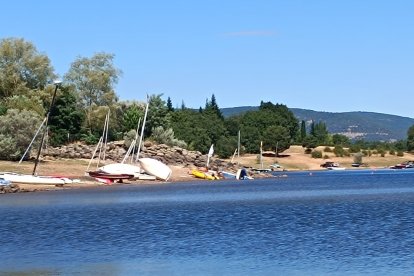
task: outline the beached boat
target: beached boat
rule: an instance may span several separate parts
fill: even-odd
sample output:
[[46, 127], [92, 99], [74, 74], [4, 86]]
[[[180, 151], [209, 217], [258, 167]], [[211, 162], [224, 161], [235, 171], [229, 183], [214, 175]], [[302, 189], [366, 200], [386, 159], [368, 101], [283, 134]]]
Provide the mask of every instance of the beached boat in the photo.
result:
[[330, 170], [345, 170], [345, 167], [333, 166], [332, 167], [328, 167], [325, 169]]
[[216, 176], [211, 174], [212, 173], [205, 172], [198, 170], [193, 169], [191, 172], [191, 174], [197, 178], [209, 180], [215, 180], [220, 179]]
[[132, 175], [134, 177], [138, 178], [141, 173], [141, 168], [137, 166], [131, 164], [117, 163], [112, 163], [114, 164], [110, 164], [99, 167], [97, 171], [99, 171], [107, 173], [108, 175], [113, 174], [115, 175], [120, 174]]
[[141, 158], [137, 161], [139, 161], [141, 167], [147, 174], [152, 175], [158, 178], [159, 179], [167, 181], [171, 176], [172, 174], [172, 170], [165, 164], [158, 160], [151, 158]]
[[395, 165], [390, 167], [392, 169], [405, 169], [414, 168], [414, 161], [408, 161], [398, 164]]
[[244, 168], [240, 169], [238, 169], [236, 173], [236, 179], [241, 180], [249, 180], [253, 179], [253, 178], [249, 176], [246, 169]]
[[28, 147], [22, 157], [19, 163], [21, 163], [27, 153], [31, 147], [36, 137], [43, 127], [43, 131], [37, 154], [34, 165], [33, 171], [31, 175], [12, 172], [4, 172], [0, 173], [0, 177], [13, 183], [30, 184], [36, 184], [57, 185], [61, 186], [62, 185], [75, 182], [79, 182], [79, 179], [70, 179], [66, 177], [56, 176], [41, 176], [37, 175], [37, 167], [40, 161], [40, 157], [44, 143], [47, 130], [48, 122], [51, 111], [54, 104], [58, 88], [61, 82], [62, 81], [54, 81], [55, 88], [49, 108], [43, 121]]
[[225, 171], [220, 171], [219, 174], [225, 179], [236, 179], [236, 174], [234, 173], [229, 172]]
[[326, 162], [320, 165], [320, 166], [329, 170], [345, 170], [345, 167], [341, 167], [338, 163], [330, 161], [326, 161]]
[[34, 175], [22, 174], [10, 172], [4, 172], [0, 174], [0, 177], [10, 182], [18, 184], [18, 183], [23, 184], [34, 184], [55, 185], [60, 185], [69, 184], [75, 182], [77, 182], [77, 180], [70, 179], [66, 177], [52, 176], [38, 176]]
[[122, 183], [124, 179], [125, 180], [134, 178], [134, 175], [129, 174], [125, 174], [119, 173], [120, 174], [113, 173], [109, 173], [102, 171], [96, 170], [98, 171], [92, 171], [88, 172], [88, 175], [94, 178], [98, 181], [101, 182], [109, 184], [116, 182]]
[[0, 177], [0, 186], [7, 186], [11, 184], [11, 181], [5, 179]]

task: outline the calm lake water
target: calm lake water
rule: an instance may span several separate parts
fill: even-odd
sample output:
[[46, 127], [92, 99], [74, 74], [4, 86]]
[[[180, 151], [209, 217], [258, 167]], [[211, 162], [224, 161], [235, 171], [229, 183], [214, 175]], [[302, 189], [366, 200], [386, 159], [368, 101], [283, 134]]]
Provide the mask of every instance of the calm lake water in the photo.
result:
[[134, 187], [126, 185], [89, 189], [0, 195], [0, 219], [0, 275], [414, 275], [414, 169], [408, 170], [370, 170], [282, 173], [288, 176], [249, 181], [227, 181], [157, 184]]

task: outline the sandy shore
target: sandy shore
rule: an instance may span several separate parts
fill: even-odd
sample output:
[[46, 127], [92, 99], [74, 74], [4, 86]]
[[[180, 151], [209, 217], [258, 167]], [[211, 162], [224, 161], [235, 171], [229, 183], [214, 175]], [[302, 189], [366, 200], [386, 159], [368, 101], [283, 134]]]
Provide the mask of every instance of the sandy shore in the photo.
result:
[[[66, 184], [62, 187], [56, 187], [52, 185], [26, 184], [18, 184], [22, 191], [35, 191], [71, 189], [81, 188], [102, 187], [120, 185], [132, 185], [153, 184], [166, 183], [161, 181], [135, 180], [127, 180], [121, 184], [115, 183], [110, 185], [99, 182], [85, 174], [89, 160], [80, 160], [68, 159], [66, 160], [46, 160], [41, 162], [38, 167], [37, 173], [40, 175], [62, 175], [69, 178], [81, 179], [79, 183]], [[263, 168], [269, 168], [269, 165], [277, 163], [285, 169], [289, 171], [302, 170], [324, 170], [319, 166], [326, 161], [338, 162], [342, 166], [346, 168], [352, 168], [353, 157], [336, 157], [331, 153], [323, 153], [329, 158], [319, 159], [312, 158], [309, 154], [304, 154], [304, 149], [299, 146], [293, 146], [278, 157], [262, 157]], [[367, 164], [367, 168], [375, 169], [387, 167], [410, 160], [414, 160], [414, 155], [406, 153], [403, 157], [393, 155], [364, 157], [363, 162]], [[33, 162], [23, 162], [19, 164], [16, 162], [0, 161], [0, 172], [4, 172], [9, 171], [30, 174], [33, 169]], [[172, 170], [172, 176], [168, 183], [174, 182], [197, 181], [201, 180], [189, 174], [192, 168], [176, 166], [169, 166]], [[232, 160], [242, 166], [257, 168], [261, 167], [259, 155], [250, 154], [252, 155], [245, 155], [238, 160]], [[257, 174], [256, 177], [261, 177]]]

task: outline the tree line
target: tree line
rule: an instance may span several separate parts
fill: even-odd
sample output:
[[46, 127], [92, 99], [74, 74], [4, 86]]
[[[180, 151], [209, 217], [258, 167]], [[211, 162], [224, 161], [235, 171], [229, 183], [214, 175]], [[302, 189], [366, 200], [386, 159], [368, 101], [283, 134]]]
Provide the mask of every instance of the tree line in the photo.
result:
[[[323, 122], [314, 122], [310, 124], [299, 122], [286, 105], [269, 102], [261, 102], [258, 110], [247, 112], [226, 118], [222, 115], [214, 94], [198, 109], [187, 108], [183, 101], [180, 107], [174, 108], [171, 99], [163, 100], [163, 94], [148, 96], [149, 109], [144, 136], [157, 142], [207, 153], [212, 143], [215, 145], [215, 153], [222, 158], [230, 157], [238, 146], [238, 136], [240, 132], [241, 153], [258, 153], [261, 149], [282, 152], [294, 144], [300, 144], [309, 150], [319, 145], [339, 144], [348, 147], [354, 143], [345, 136], [337, 134], [329, 134]], [[72, 62], [68, 71], [63, 77], [63, 84], [59, 87], [57, 97], [52, 107], [48, 124], [48, 143], [54, 147], [74, 141], [82, 141], [89, 144], [97, 143], [102, 134], [105, 119], [109, 113], [108, 139], [131, 141], [141, 129], [147, 102], [131, 101], [119, 101], [114, 88], [123, 72], [113, 64], [115, 55], [101, 52], [89, 57], [78, 57]], [[51, 103], [52, 95], [55, 89], [53, 82], [57, 77], [47, 55], [40, 53], [32, 43], [20, 38], [6, 38], [0, 40], [0, 159], [14, 160], [20, 158], [44, 119], [47, 110]], [[414, 150], [414, 126], [409, 129], [407, 141], [400, 141], [393, 146], [402, 147], [406, 150]]]

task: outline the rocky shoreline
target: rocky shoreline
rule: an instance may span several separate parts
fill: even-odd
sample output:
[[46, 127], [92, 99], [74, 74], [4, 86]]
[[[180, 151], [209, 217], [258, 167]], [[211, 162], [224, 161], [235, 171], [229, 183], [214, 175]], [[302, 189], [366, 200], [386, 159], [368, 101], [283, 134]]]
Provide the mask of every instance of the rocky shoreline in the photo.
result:
[[[172, 165], [186, 167], [205, 167], [207, 162], [207, 155], [197, 151], [191, 151], [178, 147], [173, 147], [163, 144], [156, 144], [149, 141], [146, 141], [140, 153], [140, 158], [154, 158], [170, 166]], [[63, 158], [72, 159], [91, 159], [94, 154], [96, 147], [77, 142], [75, 143], [54, 148], [50, 147], [42, 152], [43, 158], [54, 159], [59, 159]], [[127, 152], [124, 141], [116, 141], [107, 144], [107, 149], [105, 153], [105, 159], [114, 162], [121, 162]], [[220, 170], [235, 169], [234, 164], [233, 164], [214, 157], [210, 158], [209, 167], [214, 170]], [[34, 154], [30, 155], [33, 159]]]
[[0, 194], [13, 193], [21, 192], [21, 189], [18, 184], [12, 183], [8, 185], [0, 185]]

